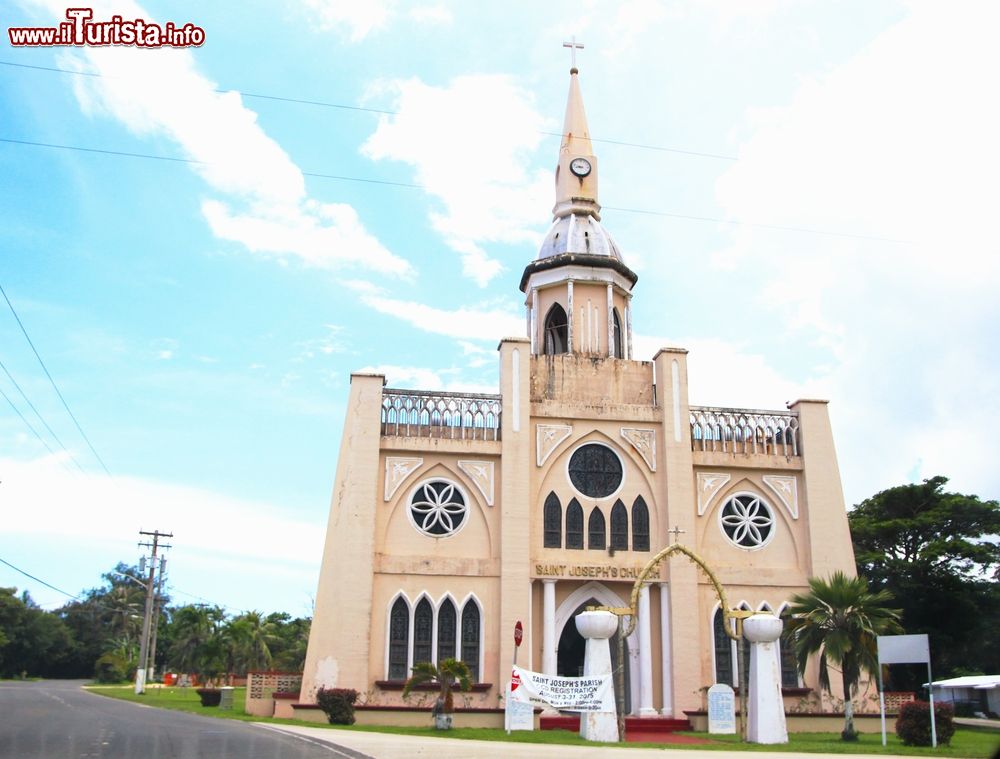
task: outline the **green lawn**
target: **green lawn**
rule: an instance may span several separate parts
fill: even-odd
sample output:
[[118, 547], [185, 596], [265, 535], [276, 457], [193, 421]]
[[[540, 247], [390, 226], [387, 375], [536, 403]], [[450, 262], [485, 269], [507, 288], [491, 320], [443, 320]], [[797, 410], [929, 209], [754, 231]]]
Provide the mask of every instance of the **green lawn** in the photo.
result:
[[[473, 728], [458, 728], [448, 731], [438, 731], [430, 727], [425, 728], [337, 726], [262, 718], [246, 714], [244, 708], [245, 688], [235, 688], [234, 693], [234, 709], [225, 712], [216, 707], [202, 707], [194, 688], [150, 687], [139, 697], [132, 692], [132, 686], [87, 686], [90, 691], [103, 695], [155, 707], [178, 710], [210, 717], [287, 724], [307, 725], [314, 727], [348, 731], [367, 731], [441, 738], [572, 745], [594, 745], [565, 730], [543, 731], [516, 731], [509, 736], [501, 729]], [[893, 733], [888, 735], [888, 746], [883, 750], [880, 734], [863, 734], [857, 743], [844, 743], [836, 733], [792, 733], [788, 744], [766, 746], [747, 744], [740, 747], [747, 751], [772, 751], [803, 754], [814, 753], [851, 754], [882, 754], [974, 758], [989, 758], [1000, 746], [1000, 731], [958, 728], [949, 746], [941, 746], [936, 750], [903, 746]], [[712, 743], [703, 745], [643, 743], [623, 744], [628, 747], [700, 749], [705, 751], [732, 750], [739, 742], [735, 736], [717, 736], [711, 736]], [[706, 733], [683, 733], [694, 737], [709, 739]]]

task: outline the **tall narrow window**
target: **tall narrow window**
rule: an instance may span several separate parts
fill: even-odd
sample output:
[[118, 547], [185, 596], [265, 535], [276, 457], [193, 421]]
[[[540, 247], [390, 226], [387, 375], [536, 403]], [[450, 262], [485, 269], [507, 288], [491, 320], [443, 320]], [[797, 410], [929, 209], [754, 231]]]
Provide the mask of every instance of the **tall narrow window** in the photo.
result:
[[471, 598], [463, 607], [461, 629], [461, 659], [470, 669], [472, 682], [479, 682], [480, 623], [480, 614], [478, 606]]
[[398, 598], [391, 608], [389, 628], [389, 658], [387, 680], [405, 680], [408, 675], [407, 665], [409, 637], [409, 610], [407, 604], [403, 598]]
[[578, 501], [574, 498], [570, 502], [567, 508], [566, 515], [566, 548], [571, 549], [583, 549], [583, 513], [582, 508]]
[[617, 308], [612, 311], [613, 321], [613, 357], [618, 358], [624, 358], [623, 332], [621, 320]]
[[606, 522], [603, 513], [599, 507], [595, 507], [591, 513], [588, 522], [588, 548], [602, 550], [606, 548]]
[[438, 611], [437, 642], [437, 662], [439, 663], [445, 659], [456, 657], [456, 632], [457, 618], [455, 606], [450, 599], [445, 599]]
[[430, 662], [432, 658], [433, 632], [433, 609], [428, 599], [424, 597], [417, 604], [414, 615], [414, 634], [413, 663]]
[[611, 511], [610, 522], [611, 520], [611, 529], [610, 548], [617, 550], [628, 550], [628, 516], [626, 508], [621, 500], [617, 500]]
[[547, 548], [562, 548], [562, 511], [560, 501], [552, 491], [545, 500], [543, 512], [543, 545]]
[[648, 508], [642, 496], [638, 496], [634, 502], [632, 508], [632, 546], [634, 551], [648, 551], [650, 547], [649, 526], [649, 515]]
[[566, 353], [568, 349], [568, 325], [566, 313], [562, 306], [556, 303], [549, 310], [545, 318], [544, 327], [544, 353], [550, 355]]
[[784, 625], [779, 644], [781, 675], [781, 683], [783, 688], [799, 688], [799, 682], [794, 643], [794, 636], [789, 628], [790, 615], [786, 607], [780, 615]]
[[733, 643], [726, 633], [724, 615], [721, 608], [715, 612], [713, 623], [713, 631], [715, 658], [715, 682], [734, 686], [733, 671]]

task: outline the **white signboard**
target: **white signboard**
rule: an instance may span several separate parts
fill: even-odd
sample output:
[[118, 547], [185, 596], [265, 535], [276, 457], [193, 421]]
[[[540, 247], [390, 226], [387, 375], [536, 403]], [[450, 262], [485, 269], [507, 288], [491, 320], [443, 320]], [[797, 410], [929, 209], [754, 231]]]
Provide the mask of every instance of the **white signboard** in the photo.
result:
[[909, 635], [877, 636], [878, 657], [880, 664], [917, 663], [930, 663], [928, 635], [924, 634]]
[[735, 734], [736, 730], [735, 713], [735, 696], [733, 688], [725, 684], [717, 683], [708, 689], [708, 732], [716, 734]]
[[615, 712], [614, 694], [611, 675], [574, 678], [544, 675], [514, 666], [510, 686], [510, 699], [540, 706], [550, 706], [559, 710], [586, 712]]
[[530, 702], [515, 700], [511, 697], [511, 682], [508, 686], [507, 697], [505, 703], [505, 729], [509, 732], [513, 730], [534, 730], [534, 705]]

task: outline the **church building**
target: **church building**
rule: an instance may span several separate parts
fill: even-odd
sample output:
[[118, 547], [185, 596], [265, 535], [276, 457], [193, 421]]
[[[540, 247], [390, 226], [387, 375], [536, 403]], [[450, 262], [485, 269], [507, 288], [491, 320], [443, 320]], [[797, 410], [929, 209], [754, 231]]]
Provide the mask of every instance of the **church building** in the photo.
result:
[[[584, 646], [573, 617], [590, 605], [627, 606], [633, 582], [650, 558], [675, 541], [701, 556], [722, 582], [730, 606], [781, 614], [792, 594], [808, 590], [807, 577], [854, 572], [854, 558], [826, 401], [800, 400], [779, 411], [690, 405], [686, 349], [665, 346], [652, 357], [633, 355], [632, 296], [647, 297], [602, 220], [598, 194], [599, 165], [590, 138], [576, 67], [572, 68], [556, 176], [553, 222], [534, 260], [527, 263], [520, 282], [526, 309], [525, 333], [499, 342], [499, 386], [496, 395], [389, 388], [380, 374], [352, 374], [300, 701], [313, 704], [318, 687], [352, 687], [371, 705], [402, 705], [401, 688], [415, 662], [458, 658], [469, 664], [475, 684], [472, 693], [456, 695], [456, 706], [500, 707], [515, 651], [514, 624], [524, 625], [517, 664], [544, 673], [577, 676], [582, 671]], [[639, 594], [637, 626], [625, 642], [625, 704], [631, 715], [683, 717], [684, 710], [704, 709], [704, 689], [716, 682], [738, 685], [736, 647], [724, 633], [719, 602], [709, 581], [685, 556], [673, 555]], [[788, 646], [779, 646], [788, 706], [799, 702], [805, 685], [816, 688], [815, 670], [800, 681]]]

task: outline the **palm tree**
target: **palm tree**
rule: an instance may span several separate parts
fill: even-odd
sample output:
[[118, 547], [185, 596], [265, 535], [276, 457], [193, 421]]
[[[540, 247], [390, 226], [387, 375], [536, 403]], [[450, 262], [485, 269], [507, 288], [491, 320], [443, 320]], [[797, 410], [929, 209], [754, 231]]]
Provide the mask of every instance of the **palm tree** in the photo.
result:
[[196, 605], [188, 605], [175, 610], [172, 622], [173, 628], [173, 639], [170, 650], [170, 658], [172, 666], [183, 672], [193, 672], [200, 675], [207, 681], [213, 681], [222, 668], [222, 643], [220, 633], [220, 626], [225, 616], [222, 608]]
[[471, 689], [471, 671], [466, 663], [452, 658], [446, 658], [435, 665], [431, 662], [421, 662], [413, 665], [411, 677], [406, 681], [402, 694], [403, 698], [407, 698], [414, 687], [427, 682], [436, 681], [440, 687], [439, 699], [442, 714], [451, 714], [454, 710], [452, 689], [456, 684], [463, 692]]
[[845, 728], [841, 735], [844, 740], [857, 740], [857, 733], [854, 727], [852, 698], [856, 693], [862, 673], [877, 675], [877, 639], [879, 635], [901, 632], [899, 610], [886, 607], [893, 597], [889, 591], [870, 592], [865, 577], [848, 577], [838, 570], [827, 580], [810, 578], [810, 592], [793, 596], [791, 600], [789, 630], [793, 636], [797, 665], [800, 673], [804, 673], [809, 657], [819, 652], [819, 684], [826, 692], [831, 693], [829, 668], [840, 668], [844, 696]]
[[275, 641], [274, 625], [259, 611], [248, 611], [226, 623], [223, 633], [227, 646], [231, 670], [243, 674], [249, 671], [256, 671], [269, 667], [273, 661], [270, 647]]

